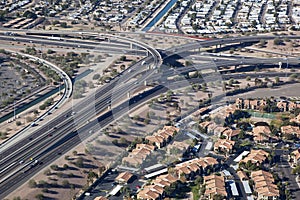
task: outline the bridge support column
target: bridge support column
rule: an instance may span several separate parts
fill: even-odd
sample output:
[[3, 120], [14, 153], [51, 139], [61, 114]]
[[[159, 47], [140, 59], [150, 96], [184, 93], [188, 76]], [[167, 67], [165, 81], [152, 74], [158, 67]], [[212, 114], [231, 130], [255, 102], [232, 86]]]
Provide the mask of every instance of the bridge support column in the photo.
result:
[[111, 110], [111, 105], [108, 105], [107, 109], [110, 110]]
[[130, 92], [127, 92], [127, 97], [130, 98], [131, 97]]
[[130, 49], [133, 49], [133, 43], [130, 43]]
[[282, 65], [282, 62], [279, 62], [278, 65], [279, 65], [279, 69], [281, 69]]
[[144, 86], [147, 86], [147, 81], [145, 80], [144, 82]]

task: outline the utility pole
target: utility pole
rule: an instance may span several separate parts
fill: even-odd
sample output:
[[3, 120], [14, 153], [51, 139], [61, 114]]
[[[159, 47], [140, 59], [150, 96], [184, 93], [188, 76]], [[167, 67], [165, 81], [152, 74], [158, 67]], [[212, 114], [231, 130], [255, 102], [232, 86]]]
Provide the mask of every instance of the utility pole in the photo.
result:
[[15, 103], [15, 99], [14, 101], [14, 120], [16, 120], [16, 114]]

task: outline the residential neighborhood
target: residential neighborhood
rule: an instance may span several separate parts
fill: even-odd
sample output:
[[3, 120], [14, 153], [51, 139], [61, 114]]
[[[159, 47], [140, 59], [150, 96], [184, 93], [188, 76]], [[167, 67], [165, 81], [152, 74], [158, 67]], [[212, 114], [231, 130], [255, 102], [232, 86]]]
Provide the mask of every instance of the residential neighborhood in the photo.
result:
[[0, 98], [0, 199], [7, 200], [233, 200], [285, 200], [300, 199], [300, 50], [300, 0], [131, 0], [0, 0]]

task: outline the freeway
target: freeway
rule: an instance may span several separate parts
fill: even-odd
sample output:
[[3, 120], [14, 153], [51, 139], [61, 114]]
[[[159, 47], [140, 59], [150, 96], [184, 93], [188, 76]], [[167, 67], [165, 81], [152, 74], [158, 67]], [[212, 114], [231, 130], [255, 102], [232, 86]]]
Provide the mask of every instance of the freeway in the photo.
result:
[[[55, 143], [71, 131], [74, 131], [78, 127], [86, 122], [89, 118], [93, 117], [92, 108], [95, 107], [96, 112], [103, 112], [111, 102], [111, 91], [114, 91], [114, 97], [122, 97], [125, 91], [126, 95], [126, 89], [132, 90], [137, 87], [136, 85], [131, 82], [129, 86], [125, 84], [121, 87], [117, 84], [122, 74], [124, 74], [125, 80], [130, 80], [142, 71], [144, 67], [140, 64], [145, 61], [149, 63], [153, 62], [154, 66], [162, 62], [156, 57], [147, 57], [130, 68], [135, 70], [130, 74], [128, 69], [111, 82], [98, 90], [95, 95], [95, 99], [89, 97], [84, 101], [82, 101], [78, 107], [84, 109], [73, 117], [78, 124], [73, 126], [73, 120], [70, 115], [73, 113], [72, 109], [67, 110], [67, 111], [48, 123], [47, 125], [42, 127], [35, 132], [28, 138], [18, 143], [14, 146], [7, 148], [3, 151], [1, 153], [2, 158], [0, 162], [1, 170], [1, 183], [8, 182], [8, 186], [14, 186], [15, 177], [13, 178], [18, 172], [23, 171], [27, 167], [35, 167], [35, 160], [39, 160], [41, 155], [45, 154], [42, 150]], [[114, 117], [116, 117], [118, 113], [117, 111], [113, 110]], [[155, 54], [157, 50], [151, 50], [151, 55]], [[154, 72], [153, 71], [143, 77], [146, 78]], [[7, 188], [3, 188], [5, 189], [0, 191], [3, 195]], [[50, 130], [46, 127], [55, 127]], [[94, 99], [97, 103], [93, 105]], [[19, 165], [20, 161], [22, 165]]]
[[[72, 117], [71, 119], [72, 110], [70, 109], [47, 124], [50, 127], [56, 127], [56, 130], [48, 130], [46, 125], [42, 127], [32, 135], [31, 142], [30, 138], [19, 143], [13, 147], [7, 148], [3, 153], [3, 158], [0, 164], [1, 180], [0, 193], [2, 198], [20, 184], [24, 182], [35, 172], [42, 168], [42, 165], [35, 165], [34, 160], [38, 160], [43, 163], [46, 164], [58, 157], [57, 153], [62, 153], [81, 142], [81, 139], [87, 138], [90, 135], [89, 132], [94, 126], [98, 124], [102, 127], [108, 124], [114, 119], [120, 117], [128, 109], [127, 105], [129, 105], [129, 109], [159, 94], [168, 90], [167, 88], [160, 85], [145, 93], [136, 97], [131, 98], [129, 104], [128, 102], [124, 102], [102, 115], [96, 120], [94, 120], [90, 123], [86, 124], [86, 120], [92, 118], [90, 110], [96, 110], [96, 113], [100, 113], [106, 111], [106, 108], [112, 103], [111, 98], [120, 99], [129, 91], [135, 90], [133, 89], [137, 87], [133, 82], [129, 82], [123, 86], [117, 83], [121, 80], [129, 80], [146, 70], [141, 67], [143, 61], [151, 63], [153, 62], [156, 67], [161, 61], [161, 59], [151, 56], [144, 59], [144, 60], [131, 67], [136, 70], [132, 74], [127, 70], [110, 83], [99, 89], [95, 95], [95, 100], [93, 97], [89, 97], [84, 101], [80, 103], [78, 114], [73, 116], [78, 124], [77, 127], [83, 126], [82, 128], [78, 128], [77, 132], [84, 134], [80, 136], [73, 131], [76, 131], [76, 124], [74, 129]], [[175, 88], [186, 87], [187, 80], [182, 81], [168, 83], [169, 88]], [[148, 80], [155, 73], [156, 69], [150, 69], [143, 73], [140, 83], [144, 80]], [[44, 144], [42, 149], [34, 148], [34, 146], [40, 143], [40, 142]], [[18, 162], [21, 157], [27, 161], [20, 167], [19, 162]], [[13, 160], [11, 154], [16, 151], [13, 157], [18, 158]], [[151, 54], [152, 55], [157, 51], [153, 49]], [[52, 132], [53, 136], [49, 137], [49, 136]], [[28, 161], [32, 157], [33, 161]], [[29, 170], [24, 169], [29, 166]], [[26, 173], [21, 173], [23, 169]], [[94, 107], [96, 109], [90, 109]], [[65, 129], [61, 127], [66, 127]]]
[[45, 118], [48, 114], [53, 112], [57, 109], [62, 105], [67, 102], [67, 101], [71, 96], [73, 89], [73, 87], [71, 79], [64, 71], [57, 66], [43, 59], [30, 55], [22, 53], [9, 50], [6, 50], [6, 51], [16, 55], [17, 54], [30, 59], [34, 61], [38, 61], [43, 63], [54, 70], [61, 78], [63, 81], [66, 89], [65, 89], [63, 94], [59, 100], [59, 101], [54, 104], [48, 111], [33, 121], [31, 125], [29, 125], [22, 129], [11, 138], [2, 143], [1, 144], [1, 149], [4, 145], [8, 146], [9, 145], [13, 145], [10, 143], [13, 139], [13, 143], [14, 142], [18, 141], [24, 138], [24, 134], [23, 133], [27, 132], [32, 126]]
[[[126, 109], [127, 104], [125, 102], [111, 111], [101, 116], [97, 121], [93, 121], [87, 125], [85, 125], [83, 129], [78, 129], [78, 133], [85, 133], [79, 137], [79, 139], [73, 139], [78, 142], [72, 143], [72, 140], [68, 141], [71, 138], [65, 139], [65, 137], [69, 137], [73, 138], [73, 137], [78, 136], [74, 132], [66, 136], [65, 136], [65, 132], [72, 131], [71, 126], [73, 125], [69, 125], [70, 127], [63, 125], [66, 128], [58, 127], [57, 128], [58, 131], [55, 132], [55, 137], [50, 137], [44, 136], [42, 140], [36, 141], [35, 140], [35, 144], [38, 144], [36, 148], [31, 149], [31, 154], [24, 150], [25, 154], [23, 156], [28, 159], [30, 156], [39, 155], [34, 158], [39, 160], [46, 164], [47, 159], [53, 157], [53, 156], [49, 157], [47, 153], [51, 152], [55, 150], [61, 153], [67, 151], [62, 149], [67, 148], [66, 144], [73, 144], [72, 146], [79, 143], [81, 141], [80, 139], [85, 139], [89, 134], [85, 132], [93, 129], [95, 125], [100, 123], [102, 127], [103, 126], [110, 123], [114, 118], [118, 118], [124, 113], [124, 109]], [[168, 89], [162, 86], [158, 86], [142, 96], [133, 97], [130, 101], [129, 106], [140, 104], [140, 100], [146, 101], [152, 96], [156, 96], [162, 92], [166, 92]], [[186, 81], [182, 81], [178, 82], [173, 82], [169, 83], [169, 88], [174, 89], [182, 87], [186, 87]], [[50, 144], [51, 140], [55, 140], [56, 144], [64, 145], [57, 150], [52, 146]], [[31, 166], [32, 162], [29, 162], [24, 165], [24, 167], [19, 167], [23, 172], [25, 167]], [[40, 147], [44, 147], [41, 149], [45, 149], [45, 147], [49, 147], [43, 153], [37, 154], [41, 151]], [[26, 173], [31, 172], [27, 174], [30, 175], [33, 170], [25, 170]], [[231, 77], [236, 78], [240, 77], [240, 75], [231, 75]], [[25, 173], [16, 173], [23, 177]], [[18, 160], [14, 160], [12, 163], [18, 162]], [[11, 167], [11, 164], [4, 167]], [[36, 167], [35, 170], [39, 169], [39, 167]], [[8, 188], [4, 188], [4, 189], [9, 191]], [[42, 142], [41, 145], [37, 143]], [[258, 76], [255, 73], [254, 76]], [[197, 79], [198, 82], [201, 79]], [[57, 142], [58, 141], [64, 141], [62, 142]], [[16, 179], [15, 176], [12, 177]], [[104, 106], [98, 107], [100, 108]], [[8, 187], [8, 185], [5, 186]]]
[[161, 78], [162, 76], [166, 77], [170, 77], [178, 75], [182, 75], [186, 74], [190, 72], [197, 71], [201, 72], [201, 71], [209, 69], [216, 70], [222, 67], [234, 66], [249, 65], [278, 65], [279, 61], [283, 64], [289, 63], [289, 65], [298, 65], [300, 61], [299, 58], [288, 58], [290, 59], [282, 58], [269, 58], [265, 59], [257, 58], [239, 58], [241, 59], [229, 60], [224, 60], [204, 63], [198, 64], [194, 64], [190, 67], [172, 68], [164, 70], [161, 70], [160, 73], [156, 74], [152, 77], [153, 81], [154, 81]]
[[258, 35], [254, 36], [244, 36], [232, 38], [225, 38], [209, 40], [201, 41], [194, 42], [170, 48], [164, 51], [162, 51], [163, 59], [165, 59], [169, 57], [193, 50], [208, 47], [222, 45], [236, 44], [247, 43], [255, 43], [260, 41], [261, 40], [273, 40], [277, 38], [282, 39], [300, 39], [300, 36], [292, 35], [279, 35], [281, 36], [273, 35]]
[[[16, 188], [19, 184], [20, 185], [26, 181], [35, 171], [42, 169], [43, 165], [49, 164], [61, 154], [71, 149], [74, 145], [78, 144], [85, 139], [91, 135], [90, 130], [94, 130], [99, 125], [102, 127], [110, 123], [115, 119], [123, 115], [126, 111], [127, 102], [125, 102], [120, 105], [102, 115], [97, 119], [92, 121], [88, 124], [85, 125], [76, 132], [72, 131], [72, 128], [68, 127], [59, 127], [57, 132], [55, 133], [55, 137], [43, 138], [45, 139], [44, 143], [39, 145], [43, 147], [43, 148], [36, 147], [32, 150], [31, 154], [37, 153], [35, 159], [38, 159], [42, 165], [38, 165], [31, 167], [32, 161], [31, 163], [27, 163], [21, 168], [21, 172], [14, 174], [13, 179], [9, 182], [4, 182], [0, 188], [1, 194], [5, 195], [13, 190], [13, 188], [11, 188], [11, 184], [15, 184]], [[185, 79], [184, 81], [170, 82], [167, 88], [160, 85], [149, 91], [143, 94], [142, 96], [138, 95], [134, 97], [129, 100], [130, 109], [131, 109], [138, 105], [147, 101], [152, 98], [157, 96], [166, 91], [170, 89], [175, 89], [187, 86]], [[54, 140], [55, 138], [56, 142], [54, 145], [50, 145], [50, 140]], [[193, 81], [201, 83], [201, 79], [196, 79]], [[231, 75], [231, 77], [237, 78], [240, 76]], [[45, 151], [40, 153], [41, 149]], [[32, 155], [26, 155], [28, 158]], [[254, 77], [258, 74], [253, 74]], [[65, 134], [66, 132], [70, 132], [66, 135]], [[1, 199], [3, 197], [0, 195]], [[42, 146], [46, 145], [45, 147]]]
[[[91, 42], [75, 40], [61, 39], [63, 40], [54, 40], [50, 38], [52, 37], [44, 38], [35, 36], [25, 35], [0, 35], [0, 40], [3, 40], [17, 42], [32, 43], [44, 45], [62, 46], [67, 47], [85, 49], [108, 53], [118, 53], [123, 52], [127, 54], [136, 55], [145, 55], [146, 51], [138, 46], [132, 45], [132, 43], [122, 44], [121, 45], [117, 44], [112, 41], [108, 43], [106, 42]], [[114, 41], [117, 42], [119, 41]]]

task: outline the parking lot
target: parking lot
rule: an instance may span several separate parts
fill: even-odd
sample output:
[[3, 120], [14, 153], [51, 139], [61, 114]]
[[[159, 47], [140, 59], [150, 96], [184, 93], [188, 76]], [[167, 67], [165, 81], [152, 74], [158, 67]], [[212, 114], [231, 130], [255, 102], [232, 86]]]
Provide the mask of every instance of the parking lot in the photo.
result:
[[[105, 196], [111, 192], [118, 184], [115, 182], [115, 178], [122, 172], [110, 172], [104, 178], [104, 179], [99, 182], [96, 187], [86, 194], [89, 194], [89, 196], [85, 196], [84, 200], [95, 200], [93, 199], [99, 196]], [[133, 180], [126, 185], [124, 185], [124, 186], [129, 188], [132, 192], [136, 193], [136, 191], [145, 183], [138, 179], [138, 176], [136, 176], [132, 179]], [[121, 193], [119, 192], [114, 196], [110, 196], [109, 199], [114, 200], [123, 199], [123, 194], [119, 194]]]

